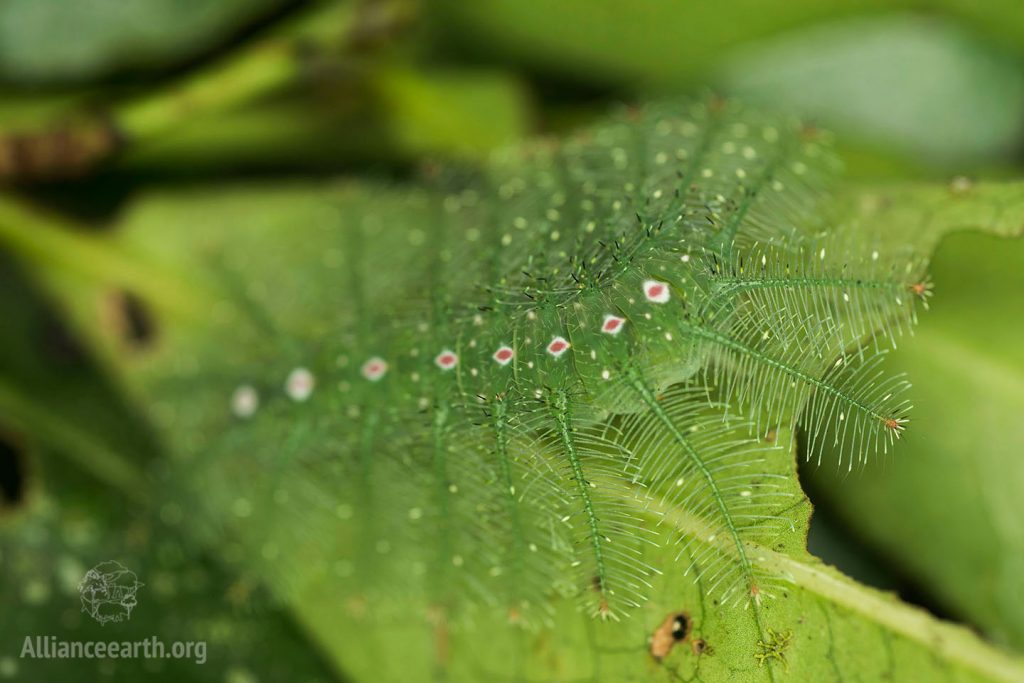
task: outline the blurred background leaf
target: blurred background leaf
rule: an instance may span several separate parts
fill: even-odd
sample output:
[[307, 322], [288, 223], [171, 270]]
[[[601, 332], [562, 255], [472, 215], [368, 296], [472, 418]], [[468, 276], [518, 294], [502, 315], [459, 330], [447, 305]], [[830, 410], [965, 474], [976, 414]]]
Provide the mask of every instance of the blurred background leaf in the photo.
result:
[[62, 0], [8, 0], [0, 5], [0, 78], [33, 86], [92, 81], [130, 72], [177, 66], [215, 47], [256, 21], [269, 19], [274, 12], [294, 3], [290, 0], [221, 0], [212, 3], [201, 0], [94, 0], [84, 3]]
[[1019, 152], [1024, 116], [1024, 75], [1019, 58], [994, 48], [992, 44], [949, 22], [910, 15], [891, 18], [849, 20], [801, 30], [741, 50], [718, 66], [723, 89], [748, 98], [798, 111], [838, 133], [846, 146], [868, 145], [885, 154], [901, 153], [924, 167], [954, 168], [961, 173], [980, 162], [1008, 163]]

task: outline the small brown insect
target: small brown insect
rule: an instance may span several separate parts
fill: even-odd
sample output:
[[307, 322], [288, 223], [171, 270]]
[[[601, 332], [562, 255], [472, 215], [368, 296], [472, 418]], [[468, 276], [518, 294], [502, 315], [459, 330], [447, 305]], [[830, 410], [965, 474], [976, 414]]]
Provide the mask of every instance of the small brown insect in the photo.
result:
[[693, 624], [688, 614], [684, 612], [670, 613], [652, 635], [650, 643], [650, 650], [652, 657], [659, 661], [666, 657], [676, 643], [686, 639], [690, 633]]
[[708, 654], [713, 654], [713, 649], [702, 639], [695, 639], [692, 643], [692, 649], [695, 655]]

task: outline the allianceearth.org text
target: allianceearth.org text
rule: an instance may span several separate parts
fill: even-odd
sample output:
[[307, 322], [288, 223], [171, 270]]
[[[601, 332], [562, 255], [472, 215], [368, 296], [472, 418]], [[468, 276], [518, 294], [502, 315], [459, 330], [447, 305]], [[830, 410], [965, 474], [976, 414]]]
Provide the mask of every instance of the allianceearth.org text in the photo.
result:
[[60, 639], [56, 636], [26, 636], [21, 649], [21, 658], [49, 659], [143, 659], [159, 658], [193, 659], [196, 664], [204, 664], [207, 657], [207, 643], [203, 641], [174, 641], [168, 644], [154, 636], [144, 640], [122, 641], [70, 641]]

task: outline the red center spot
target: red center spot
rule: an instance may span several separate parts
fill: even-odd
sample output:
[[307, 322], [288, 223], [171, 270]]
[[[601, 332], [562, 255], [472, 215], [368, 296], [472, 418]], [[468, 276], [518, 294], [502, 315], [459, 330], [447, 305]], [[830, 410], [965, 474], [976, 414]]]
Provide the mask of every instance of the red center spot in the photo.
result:
[[375, 357], [366, 361], [361, 368], [361, 372], [364, 377], [371, 381], [376, 381], [382, 378], [388, 369], [387, 363], [382, 359]]
[[435, 362], [442, 370], [448, 370], [454, 367], [458, 361], [457, 355], [453, 352], [447, 350], [442, 352], [435, 358]]
[[570, 346], [568, 341], [561, 337], [556, 337], [548, 344], [547, 351], [553, 356], [557, 357], [563, 354]]
[[670, 292], [667, 284], [656, 280], [648, 280], [644, 282], [643, 288], [647, 299], [652, 302], [657, 303], [665, 303], [669, 300]]
[[494, 360], [503, 366], [507, 364], [512, 360], [514, 353], [512, 349], [507, 346], [503, 346], [496, 351], [493, 356]]
[[616, 335], [621, 329], [626, 319], [611, 315], [607, 315], [604, 320], [602, 326], [602, 332], [609, 334]]

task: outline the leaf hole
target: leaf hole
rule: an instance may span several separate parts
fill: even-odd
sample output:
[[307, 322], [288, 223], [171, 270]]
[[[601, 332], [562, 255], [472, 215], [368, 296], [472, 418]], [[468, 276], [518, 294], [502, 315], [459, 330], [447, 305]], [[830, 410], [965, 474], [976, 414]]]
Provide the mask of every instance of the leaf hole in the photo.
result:
[[143, 350], [151, 346], [155, 342], [157, 329], [154, 318], [149, 307], [139, 296], [128, 290], [115, 290], [109, 294], [106, 303], [106, 316], [110, 326], [117, 338], [121, 340], [125, 346], [133, 350]]
[[23, 504], [26, 495], [27, 469], [22, 446], [14, 438], [0, 432], [0, 510], [5, 512]]

